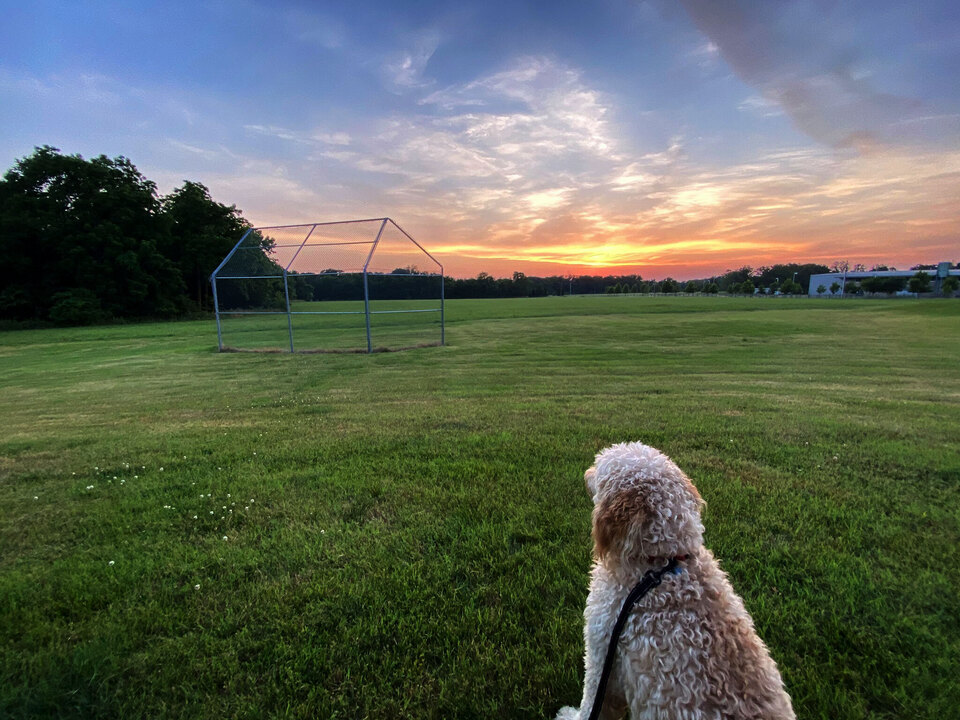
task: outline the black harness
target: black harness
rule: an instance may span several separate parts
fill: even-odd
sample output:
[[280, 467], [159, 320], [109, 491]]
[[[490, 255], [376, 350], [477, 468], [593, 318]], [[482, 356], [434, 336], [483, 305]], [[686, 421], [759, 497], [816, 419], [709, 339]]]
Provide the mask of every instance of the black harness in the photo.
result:
[[679, 560], [685, 560], [687, 556], [680, 556], [670, 559], [667, 565], [657, 570], [648, 570], [627, 596], [614, 626], [592, 708], [588, 720], [598, 720], [605, 692], [615, 657], [618, 640], [627, 619], [634, 605], [650, 591], [661, 584], [663, 575], [677, 571]]

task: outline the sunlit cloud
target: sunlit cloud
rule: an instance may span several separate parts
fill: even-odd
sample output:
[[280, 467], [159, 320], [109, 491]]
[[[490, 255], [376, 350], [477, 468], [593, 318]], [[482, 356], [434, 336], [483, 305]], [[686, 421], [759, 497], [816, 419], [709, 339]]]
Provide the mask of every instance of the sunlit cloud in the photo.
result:
[[[906, 5], [882, 2], [884, 13], [863, 18], [843, 3], [682, 0], [633, 4], [619, 25], [589, 26], [557, 13], [538, 19], [550, 27], [532, 41], [484, 6], [468, 4], [439, 13], [385, 5], [381, 24], [329, 5], [317, 10], [252, 2], [202, 5], [191, 12], [206, 19], [204, 32], [225, 22], [247, 37], [270, 37], [236, 49], [223, 39], [202, 52], [223, 57], [223, 68], [207, 67], [141, 35], [142, 55], [118, 48], [122, 62], [56, 64], [44, 50], [36, 64], [0, 61], [0, 93], [9, 112], [0, 119], [0, 149], [11, 161], [47, 141], [69, 152], [126, 154], [165, 194], [188, 178], [206, 183], [217, 200], [238, 206], [254, 224], [267, 225], [390, 215], [440, 256], [455, 275], [604, 271], [697, 277], [746, 263], [838, 259], [908, 263], [955, 259], [960, 215], [960, 103], [952, 81], [957, 53], [954, 25], [922, 44], [901, 32]], [[110, 27], [113, 16], [90, 9], [85, 33], [65, 57], [89, 57], [82, 38]], [[118, 25], [97, 58], [128, 41], [129, 27]], [[142, 13], [157, 21], [168, 11], [163, 3]], [[166, 16], [168, 30], [191, 32]]]

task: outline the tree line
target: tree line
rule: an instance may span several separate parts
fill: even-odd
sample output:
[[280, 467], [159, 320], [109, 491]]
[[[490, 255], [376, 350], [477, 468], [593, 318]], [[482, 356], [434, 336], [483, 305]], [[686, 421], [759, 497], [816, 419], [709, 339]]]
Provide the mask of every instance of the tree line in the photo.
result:
[[51, 321], [58, 324], [88, 324], [120, 318], [168, 318], [211, 307], [210, 273], [249, 226], [236, 207], [215, 202], [204, 185], [189, 180], [165, 197], [158, 194], [156, 184], [144, 177], [127, 158], [101, 156], [88, 160], [79, 155], [64, 155], [56, 148], [45, 145], [19, 161], [0, 179], [0, 266], [4, 269], [0, 293], [0, 318]]
[[[250, 226], [236, 206], [217, 203], [203, 184], [187, 180], [165, 197], [126, 157], [64, 155], [56, 147], [44, 146], [16, 162], [0, 180], [0, 320], [45, 321], [60, 324], [88, 324], [126, 318], [168, 318], [213, 308], [209, 276]], [[657, 293], [805, 294], [811, 274], [865, 267], [838, 262], [832, 266], [788, 263], [754, 268], [746, 266], [713, 277], [682, 281], [667, 277], [659, 280], [635, 274], [529, 276], [519, 271], [506, 278], [496, 278], [483, 271], [474, 278], [443, 278], [443, 288], [446, 298], [504, 298], [575, 294]], [[362, 277], [331, 268], [318, 275], [289, 275], [286, 290], [281, 280], [238, 280], [218, 282], [218, 299], [223, 309], [284, 306], [287, 292], [292, 300], [354, 300], [363, 298]], [[438, 297], [440, 279], [412, 268], [397, 268], [392, 272], [368, 277], [372, 299], [425, 299]], [[282, 275], [282, 270], [272, 258], [273, 239], [253, 231], [246, 243], [244, 275]], [[908, 284], [901, 278], [875, 278], [849, 282], [845, 292], [896, 292]], [[926, 283], [920, 275], [910, 279], [909, 289], [925, 293]], [[821, 290], [836, 295], [839, 285]]]

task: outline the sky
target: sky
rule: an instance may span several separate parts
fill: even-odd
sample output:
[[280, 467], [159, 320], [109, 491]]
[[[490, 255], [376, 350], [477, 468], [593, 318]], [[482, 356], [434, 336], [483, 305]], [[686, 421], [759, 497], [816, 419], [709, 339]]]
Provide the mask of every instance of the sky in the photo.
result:
[[219, 202], [236, 205], [257, 226], [390, 216], [443, 262], [448, 275], [626, 274], [685, 279], [782, 262], [917, 264], [960, 259], [960, 10], [955, 0], [678, 0], [514, 1], [484, 0], [305, 2], [243, 0], [112, 2], [0, 1], [0, 169], [47, 143], [69, 154], [126, 156], [166, 194], [188, 179], [204, 183]]

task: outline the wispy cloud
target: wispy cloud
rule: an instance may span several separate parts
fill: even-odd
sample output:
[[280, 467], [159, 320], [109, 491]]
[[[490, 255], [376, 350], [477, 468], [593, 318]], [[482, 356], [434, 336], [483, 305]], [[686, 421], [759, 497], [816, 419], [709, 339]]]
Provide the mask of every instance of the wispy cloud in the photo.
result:
[[860, 63], [860, 54], [850, 39], [837, 32], [837, 23], [820, 4], [772, 3], [761, 0], [734, 0], [730, 2], [715, 2], [711, 0], [682, 0], [690, 16], [738, 76], [760, 93], [760, 98], [744, 101], [740, 109], [763, 110], [766, 103], [779, 105], [799, 129], [817, 141], [836, 147], [854, 147], [865, 151], [879, 144], [896, 144], [959, 137], [960, 123], [949, 117], [940, 117], [938, 127], [912, 125], [911, 120], [932, 114], [921, 100], [881, 90], [868, 68]]
[[402, 92], [407, 90], [427, 87], [434, 84], [433, 80], [424, 76], [427, 65], [440, 43], [440, 34], [435, 28], [421, 32], [414, 35], [407, 40], [405, 48], [392, 54], [383, 65], [383, 72], [389, 87], [396, 92]]

